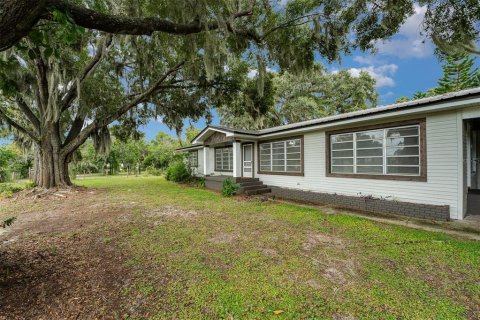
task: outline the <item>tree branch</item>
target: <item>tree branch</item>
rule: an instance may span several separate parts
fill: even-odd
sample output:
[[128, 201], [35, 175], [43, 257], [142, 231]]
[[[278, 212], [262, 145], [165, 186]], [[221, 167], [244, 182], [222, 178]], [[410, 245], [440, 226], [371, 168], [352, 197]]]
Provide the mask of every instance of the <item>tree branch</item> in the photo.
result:
[[[104, 56], [105, 53], [112, 44], [112, 35], [107, 35], [106, 37], [98, 41], [97, 50], [95, 55], [79, 76], [79, 81], [81, 85], [84, 80], [94, 73], [96, 68]], [[74, 83], [62, 99], [61, 104], [61, 112], [63, 112], [71, 106], [71, 102], [77, 97], [77, 81], [74, 81]]]
[[16, 97], [16, 101], [17, 105], [19, 108], [29, 120], [32, 124], [35, 130], [38, 134], [40, 133], [41, 129], [40, 121], [23, 99], [19, 97]]
[[38, 103], [39, 105], [40, 117], [42, 117], [45, 111], [48, 104], [48, 86], [47, 71], [47, 67], [44, 62], [37, 47], [36, 49], [37, 53], [37, 57], [35, 60], [36, 73], [37, 85], [39, 93], [39, 99]]
[[0, 118], [3, 118], [6, 122], [9, 125], [13, 127], [24, 134], [30, 137], [35, 143], [39, 143], [39, 139], [31, 132], [25, 128], [23, 127], [14, 120], [9, 117], [5, 111], [0, 108]]
[[308, 20], [299, 22], [296, 22], [303, 19], [307, 19], [316, 16], [325, 16], [320, 13], [311, 13], [313, 14], [309, 14], [302, 16], [294, 18], [284, 23], [278, 25], [272, 28], [266, 32], [260, 37], [260, 41], [262, 42], [271, 34], [280, 29], [295, 26], [303, 25], [311, 21]]
[[177, 72], [186, 62], [182, 61], [170, 69], [162, 76], [151, 86], [147, 90], [133, 98], [133, 100], [127, 103], [117, 110], [117, 111], [110, 114], [106, 117], [102, 119], [98, 119], [93, 122], [83, 129], [77, 136], [73, 138], [67, 143], [66, 143], [62, 149], [62, 153], [66, 155], [72, 152], [86, 140], [90, 135], [93, 132], [97, 129], [104, 127], [108, 125], [116, 120], [131, 109], [141, 103], [146, 101], [168, 77], [173, 74]]
[[[48, 8], [54, 8], [61, 11], [68, 12], [76, 24], [83, 27], [115, 34], [144, 35], [150, 35], [154, 32], [160, 32], [178, 35], [183, 35], [199, 33], [207, 30], [215, 30], [220, 28], [220, 24], [215, 21], [205, 24], [197, 20], [187, 23], [176, 23], [169, 20], [155, 17], [132, 17], [102, 13], [80, 6], [71, 3], [65, 0], [2, 0], [0, 3], [0, 51], [6, 50], [19, 41], [28, 34], [41, 19], [52, 19]], [[227, 21], [253, 15], [253, 9], [248, 9], [237, 13], [228, 18], [225, 22], [230, 30], [234, 27]], [[253, 30], [239, 30], [233, 32], [253, 40], [259, 42], [259, 38]]]
[[[114, 34], [145, 35], [150, 35], [154, 32], [161, 32], [178, 35], [185, 35], [203, 32], [206, 30], [217, 30], [221, 25], [216, 21], [204, 24], [197, 20], [187, 23], [176, 23], [169, 20], [153, 17], [140, 18], [100, 13], [90, 9], [60, 0], [56, 0], [52, 4], [56, 9], [69, 13], [77, 25], [90, 29], [98, 30]], [[248, 9], [237, 13], [231, 16], [232, 19], [237, 19], [243, 17], [250, 16], [254, 13], [252, 9]], [[248, 30], [239, 30], [237, 33], [254, 39], [256, 37], [255, 32]], [[226, 26], [232, 27], [227, 19]]]

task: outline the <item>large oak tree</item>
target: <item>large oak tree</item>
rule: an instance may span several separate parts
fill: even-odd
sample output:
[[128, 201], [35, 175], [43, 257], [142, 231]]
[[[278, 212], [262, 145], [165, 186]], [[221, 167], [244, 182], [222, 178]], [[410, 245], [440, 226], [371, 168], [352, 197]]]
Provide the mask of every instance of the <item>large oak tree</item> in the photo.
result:
[[[413, 1], [378, 0], [374, 1], [303, 0], [279, 1], [249, 0], [179, 0], [175, 1], [123, 0], [3, 0], [0, 4], [0, 50], [4, 50], [0, 59], [0, 125], [11, 131], [19, 142], [35, 150], [35, 183], [46, 188], [71, 185], [67, 167], [75, 152], [91, 136], [99, 152], [107, 151], [110, 143], [109, 126], [115, 122], [133, 130], [152, 118], [158, 118], [172, 127], [179, 128], [186, 117], [194, 119], [210, 115], [209, 110], [214, 106], [226, 105], [239, 89], [238, 84], [252, 65], [259, 69], [258, 91], [262, 94], [266, 67], [275, 65], [280, 71], [296, 72], [313, 67], [314, 52], [329, 60], [333, 60], [355, 48], [370, 50], [375, 40], [387, 38], [397, 32], [400, 26], [413, 11]], [[472, 32], [463, 38], [476, 35]]]

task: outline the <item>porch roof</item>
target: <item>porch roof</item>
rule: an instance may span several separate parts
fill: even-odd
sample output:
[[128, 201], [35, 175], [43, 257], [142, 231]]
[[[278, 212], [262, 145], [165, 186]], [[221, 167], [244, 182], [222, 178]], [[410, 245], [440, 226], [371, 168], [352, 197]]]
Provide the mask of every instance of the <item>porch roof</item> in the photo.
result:
[[175, 149], [178, 151], [191, 151], [198, 150], [204, 147], [203, 146], [202, 144], [194, 144], [196, 145], [185, 146], [187, 147], [182, 147]]

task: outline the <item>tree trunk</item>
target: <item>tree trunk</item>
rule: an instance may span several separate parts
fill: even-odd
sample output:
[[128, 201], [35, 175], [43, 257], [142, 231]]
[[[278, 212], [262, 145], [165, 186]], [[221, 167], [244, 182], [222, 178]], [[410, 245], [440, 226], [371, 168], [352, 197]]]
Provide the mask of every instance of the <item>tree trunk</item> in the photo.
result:
[[0, 51], [7, 49], [16, 43], [29, 33], [33, 27], [39, 20], [44, 12], [47, 1], [43, 0], [31, 1], [33, 0], [0, 0]]
[[68, 167], [71, 157], [62, 153], [60, 145], [54, 135], [49, 135], [42, 138], [41, 145], [35, 148], [35, 156], [33, 182], [39, 187], [48, 189], [50, 188], [63, 187], [67, 187], [72, 185], [69, 175]]

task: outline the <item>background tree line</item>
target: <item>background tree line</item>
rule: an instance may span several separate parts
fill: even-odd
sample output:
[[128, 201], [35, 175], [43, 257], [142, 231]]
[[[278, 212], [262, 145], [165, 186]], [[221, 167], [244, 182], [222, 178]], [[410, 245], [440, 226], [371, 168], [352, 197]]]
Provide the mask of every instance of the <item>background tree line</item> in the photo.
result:
[[[76, 153], [70, 169], [70, 175], [93, 174], [138, 174], [143, 172], [151, 174], [161, 174], [174, 162], [184, 160], [185, 154], [176, 152], [177, 148], [187, 145], [200, 132], [191, 125], [185, 131], [185, 139], [162, 132], [158, 133], [155, 138], [149, 141], [145, 139], [144, 134], [139, 132], [135, 137], [129, 136], [125, 137], [113, 135], [111, 149], [107, 154], [100, 154], [96, 152], [93, 140], [88, 140]], [[5, 182], [14, 179], [24, 179], [29, 178], [30, 170], [33, 166], [33, 153], [28, 149], [23, 151], [13, 142], [0, 146], [0, 182]]]
[[231, 103], [227, 106], [222, 106], [217, 109], [221, 119], [221, 124], [226, 126], [247, 129], [259, 129], [323, 117], [343, 113], [365, 109], [376, 105], [378, 97], [375, 78], [363, 70], [357, 77], [346, 70], [331, 73], [320, 63], [315, 63], [311, 69], [296, 73], [292, 73], [287, 71], [279, 73], [273, 72], [268, 72], [265, 77], [262, 95], [257, 91], [258, 75], [249, 79], [247, 77], [242, 84], [242, 89], [232, 99]]

